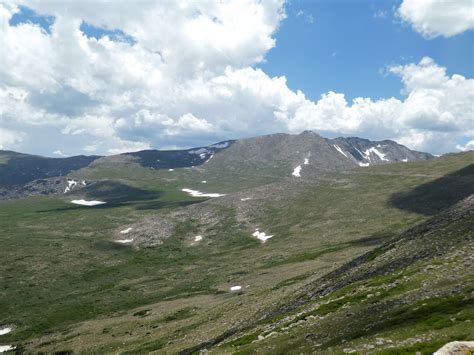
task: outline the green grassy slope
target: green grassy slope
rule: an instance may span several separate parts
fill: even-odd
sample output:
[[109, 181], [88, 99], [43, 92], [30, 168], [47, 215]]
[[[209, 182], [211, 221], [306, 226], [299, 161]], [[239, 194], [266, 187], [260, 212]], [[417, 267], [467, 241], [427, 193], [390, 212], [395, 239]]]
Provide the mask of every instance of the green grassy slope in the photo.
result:
[[[161, 351], [178, 351], [195, 346], [241, 324], [292, 295], [295, 291], [342, 265], [346, 262], [371, 250], [396, 234], [429, 217], [425, 214], [396, 206], [392, 199], [398, 193], [408, 194], [419, 186], [439, 179], [467, 167], [473, 161], [473, 153], [465, 153], [423, 162], [382, 166], [324, 175], [317, 179], [280, 181], [271, 176], [231, 176], [226, 171], [210, 175], [198, 169], [177, 169], [171, 172], [139, 168], [90, 167], [73, 173], [85, 177], [113, 179], [116, 189], [111, 203], [95, 207], [82, 207], [68, 203], [72, 196], [40, 197], [0, 202], [0, 324], [13, 324], [16, 330], [0, 338], [0, 344], [12, 344], [29, 351]], [[175, 225], [163, 244], [153, 247], [134, 248], [112, 242], [122, 227], [137, 221], [169, 216], [174, 213], [210, 204], [219, 212], [219, 222], [206, 230], [201, 243], [193, 246], [190, 238], [196, 230], [196, 221], [191, 218]], [[276, 237], [263, 244], [251, 237], [249, 226], [237, 223], [237, 206], [231, 202], [195, 204], [204, 200], [191, 197], [180, 191], [183, 186], [209, 192], [234, 192], [269, 183], [262, 194], [271, 196], [276, 185], [279, 198], [259, 198], [252, 222]], [[245, 286], [241, 295], [229, 293], [229, 287], [236, 284]], [[77, 197], [95, 197], [104, 191], [77, 192]]]

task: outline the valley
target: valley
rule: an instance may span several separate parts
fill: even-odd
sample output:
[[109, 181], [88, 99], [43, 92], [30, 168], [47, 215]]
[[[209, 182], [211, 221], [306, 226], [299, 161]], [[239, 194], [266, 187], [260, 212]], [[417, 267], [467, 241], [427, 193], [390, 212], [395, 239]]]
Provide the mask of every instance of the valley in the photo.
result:
[[[437, 158], [405, 148], [391, 141], [373, 142], [354, 138], [329, 140], [309, 131], [298, 135], [273, 135], [226, 142], [176, 153], [149, 151], [97, 158], [62, 175], [42, 173], [14, 185], [15, 177], [2, 181], [3, 198], [0, 202], [0, 284], [0, 326], [11, 327], [13, 331], [0, 336], [0, 345], [11, 345], [21, 352], [130, 353], [198, 353], [205, 348], [212, 353], [297, 353], [317, 350], [326, 353], [377, 352], [391, 354], [416, 351], [429, 354], [450, 340], [469, 340], [474, 334], [468, 324], [472, 319], [472, 275], [474, 167], [474, 152], [445, 155]], [[5, 157], [0, 173], [11, 170]]]

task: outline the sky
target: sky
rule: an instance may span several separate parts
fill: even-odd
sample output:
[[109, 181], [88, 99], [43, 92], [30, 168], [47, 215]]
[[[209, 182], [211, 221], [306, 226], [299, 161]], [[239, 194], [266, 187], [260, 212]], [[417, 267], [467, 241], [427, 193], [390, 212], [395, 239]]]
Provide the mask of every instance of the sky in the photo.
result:
[[80, 1], [0, 0], [0, 148], [55, 157], [83, 154], [106, 155], [145, 149], [174, 149], [204, 146], [220, 141], [281, 132], [296, 134], [304, 130], [312, 130], [326, 137], [355, 136], [376, 140], [392, 139], [413, 149], [439, 154], [474, 149], [474, 3], [470, 0], [314, 0], [142, 1]]

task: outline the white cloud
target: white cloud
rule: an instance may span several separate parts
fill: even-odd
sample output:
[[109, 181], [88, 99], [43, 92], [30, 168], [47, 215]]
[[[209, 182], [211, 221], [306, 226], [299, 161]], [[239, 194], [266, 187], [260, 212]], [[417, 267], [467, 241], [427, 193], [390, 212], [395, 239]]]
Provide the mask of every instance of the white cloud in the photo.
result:
[[[272, 0], [261, 2], [257, 0], [214, 2], [141, 2], [139, 7], [135, 2], [101, 2], [87, 5], [74, 1], [52, 2], [22, 0], [15, 3], [10, 1], [0, 4], [0, 45], [2, 52], [0, 67], [0, 110], [2, 125], [31, 130], [37, 125], [50, 127], [51, 139], [43, 141], [64, 141], [56, 134], [81, 137], [86, 152], [107, 153], [127, 149], [150, 148], [150, 141], [160, 145], [187, 145], [221, 136], [215, 125], [215, 113], [200, 109], [203, 105], [192, 100], [194, 96], [199, 96], [200, 85], [207, 85], [213, 78], [221, 75], [227, 67], [244, 68], [262, 61], [267, 51], [275, 45], [273, 35], [284, 16], [283, 0]], [[10, 18], [21, 10], [16, 4], [31, 8], [41, 15], [54, 15], [55, 20], [49, 33], [33, 23], [23, 23], [13, 27], [9, 23]], [[88, 37], [80, 31], [81, 21], [110, 30], [119, 29], [134, 38], [135, 43], [119, 42], [106, 37], [98, 39]], [[25, 150], [37, 150], [26, 142]], [[54, 146], [45, 148], [43, 152], [57, 150]]]
[[342, 94], [330, 92], [324, 95], [315, 103], [306, 102], [291, 116], [281, 118], [285, 120], [289, 128], [294, 131], [305, 129], [314, 129], [333, 132], [339, 132], [377, 138], [392, 138], [408, 145], [413, 148], [435, 152], [443, 152], [455, 150], [457, 140], [474, 135], [474, 126], [473, 122], [474, 110], [472, 103], [474, 99], [474, 80], [465, 78], [460, 75], [446, 76], [446, 69], [437, 65], [431, 58], [425, 57], [417, 64], [389, 67], [390, 72], [401, 77], [404, 86], [403, 93], [407, 96], [402, 100], [392, 98], [374, 101], [369, 98], [355, 98], [350, 106]]
[[61, 150], [55, 150], [54, 152], [53, 150], [53, 155], [57, 155], [61, 157], [65, 157], [68, 155], [64, 154]]
[[24, 133], [3, 128], [2, 128], [0, 132], [0, 149], [14, 149], [18, 144], [22, 142], [25, 135]]
[[[343, 93], [327, 92], [314, 102], [308, 99], [303, 92], [289, 89], [284, 76], [272, 78], [253, 65], [262, 61], [269, 49], [275, 45], [274, 34], [284, 16], [282, 1], [170, 2], [145, 2], [137, 6], [132, 2], [102, 2], [89, 6], [76, 2], [38, 2], [25, 0], [25, 4], [42, 14], [50, 14], [56, 17], [50, 33], [31, 23], [9, 26], [9, 19], [18, 8], [10, 4], [0, 7], [0, 45], [3, 50], [0, 59], [0, 126], [11, 132], [24, 132], [1, 142], [5, 147], [46, 154], [59, 150], [70, 153], [109, 154], [150, 148], [199, 146], [221, 140], [278, 132], [298, 132], [305, 129], [314, 129], [325, 133], [358, 135], [369, 138], [392, 138], [418, 149], [440, 152], [452, 150], [472, 132], [473, 80], [457, 75], [447, 76], [445, 68], [439, 66], [429, 58], [423, 58], [419, 63], [392, 67], [388, 71], [400, 77], [403, 85], [404, 99], [389, 98], [382, 100], [358, 97], [349, 104]], [[96, 26], [120, 30], [136, 39], [133, 43], [115, 41], [107, 37], [90, 38], [80, 31], [81, 20]], [[26, 136], [42, 137], [36, 140], [20, 138]]]
[[466, 144], [462, 145], [457, 145], [457, 147], [456, 148], [461, 151], [465, 151], [474, 150], [474, 139], [469, 141]]
[[427, 38], [433, 38], [439, 36], [450, 37], [474, 28], [474, 4], [472, 0], [403, 0], [397, 12], [402, 19], [412, 25], [415, 31], [420, 33]]

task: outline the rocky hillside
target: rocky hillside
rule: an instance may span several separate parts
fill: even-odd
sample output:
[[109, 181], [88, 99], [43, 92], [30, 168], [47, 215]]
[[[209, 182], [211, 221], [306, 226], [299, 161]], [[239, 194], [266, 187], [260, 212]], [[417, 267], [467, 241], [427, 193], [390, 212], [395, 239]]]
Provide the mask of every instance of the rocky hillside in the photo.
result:
[[325, 171], [337, 171], [348, 170], [356, 167], [431, 159], [431, 154], [413, 151], [393, 141], [373, 141], [357, 138], [346, 138], [326, 139], [314, 132], [306, 131], [298, 135], [278, 134], [263, 136], [235, 141], [231, 146], [220, 154], [216, 155], [212, 162], [209, 162], [208, 169], [225, 169], [240, 174], [250, 171], [296, 177], [317, 175]]
[[474, 265], [474, 194], [467, 197], [449, 209], [397, 236], [381, 246], [361, 256], [307, 285], [281, 305], [263, 312], [254, 321], [228, 331], [220, 337], [184, 352], [188, 353], [204, 348], [215, 349], [217, 353], [228, 352], [288, 354], [312, 351], [327, 353], [382, 353], [386, 354], [417, 353], [429, 354], [450, 341], [472, 339], [474, 335], [470, 322], [474, 315], [474, 277], [470, 271]]

